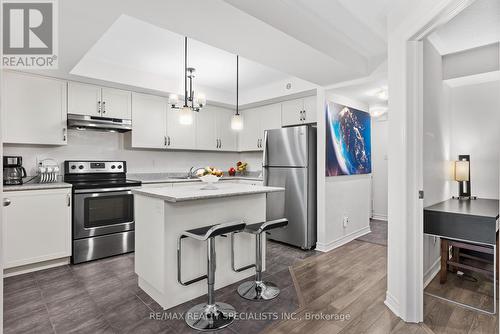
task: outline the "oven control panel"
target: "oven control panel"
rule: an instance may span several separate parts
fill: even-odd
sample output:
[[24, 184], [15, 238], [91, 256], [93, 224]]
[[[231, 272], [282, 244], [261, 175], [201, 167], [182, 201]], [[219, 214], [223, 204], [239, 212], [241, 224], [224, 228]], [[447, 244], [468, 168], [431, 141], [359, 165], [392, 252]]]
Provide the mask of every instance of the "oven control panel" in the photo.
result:
[[126, 161], [65, 161], [65, 173], [68, 174], [94, 173], [126, 173]]

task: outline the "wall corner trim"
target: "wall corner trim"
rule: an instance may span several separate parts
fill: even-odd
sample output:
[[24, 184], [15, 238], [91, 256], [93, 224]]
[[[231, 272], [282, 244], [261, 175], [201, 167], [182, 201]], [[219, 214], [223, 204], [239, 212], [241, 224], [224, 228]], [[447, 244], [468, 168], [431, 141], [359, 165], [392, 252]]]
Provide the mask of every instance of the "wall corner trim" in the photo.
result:
[[441, 257], [438, 257], [437, 259], [425, 273], [423, 278], [424, 280], [424, 286], [423, 284], [424, 290], [428, 285], [439, 272], [441, 267], [440, 265], [441, 259]]
[[371, 230], [369, 226], [367, 226], [341, 237], [327, 243], [317, 242], [316, 250], [319, 251], [323, 252], [327, 252], [339, 247], [353, 240], [371, 232]]
[[388, 291], [386, 291], [386, 298], [384, 302], [385, 305], [397, 316], [401, 318], [400, 311], [400, 304], [398, 300]]

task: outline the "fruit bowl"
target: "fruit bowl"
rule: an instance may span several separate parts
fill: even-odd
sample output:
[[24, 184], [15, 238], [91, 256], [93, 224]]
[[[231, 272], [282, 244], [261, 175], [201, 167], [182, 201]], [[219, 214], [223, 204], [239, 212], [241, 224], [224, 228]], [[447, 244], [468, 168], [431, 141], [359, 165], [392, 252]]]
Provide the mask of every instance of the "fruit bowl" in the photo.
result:
[[219, 189], [213, 184], [219, 181], [219, 177], [215, 175], [210, 174], [206, 174], [208, 175], [200, 176], [199, 179], [206, 184], [205, 186], [200, 189], [204, 190], [214, 190]]

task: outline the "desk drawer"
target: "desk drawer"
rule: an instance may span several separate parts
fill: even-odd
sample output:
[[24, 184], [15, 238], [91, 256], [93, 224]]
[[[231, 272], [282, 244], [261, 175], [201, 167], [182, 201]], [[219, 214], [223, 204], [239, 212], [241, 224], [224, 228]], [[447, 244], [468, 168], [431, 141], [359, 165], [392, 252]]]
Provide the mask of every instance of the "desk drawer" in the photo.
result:
[[492, 245], [496, 244], [496, 239], [497, 221], [486, 217], [467, 215], [427, 210], [424, 210], [424, 233], [443, 237]]

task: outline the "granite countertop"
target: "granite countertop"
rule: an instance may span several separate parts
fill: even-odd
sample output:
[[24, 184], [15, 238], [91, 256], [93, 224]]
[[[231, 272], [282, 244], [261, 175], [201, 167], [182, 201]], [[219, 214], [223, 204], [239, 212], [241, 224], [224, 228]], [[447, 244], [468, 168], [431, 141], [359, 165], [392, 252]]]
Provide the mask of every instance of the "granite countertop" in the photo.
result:
[[230, 183], [216, 183], [217, 190], [202, 190], [199, 184], [180, 187], [168, 188], [163, 187], [161, 188], [137, 189], [131, 190], [135, 194], [158, 198], [168, 202], [177, 202], [225, 197], [254, 194], [285, 191], [285, 188], [275, 187], [257, 186], [253, 185]]
[[5, 192], [14, 191], [37, 190], [54, 189], [67, 188], [71, 188], [72, 186], [71, 184], [63, 182], [55, 182], [53, 183], [27, 183], [20, 185], [4, 185], [3, 187], [3, 191]]
[[[144, 184], [165, 183], [174, 183], [197, 182], [202, 182], [196, 176], [190, 179], [182, 178], [186, 176], [186, 173], [127, 173], [127, 179], [140, 181]], [[223, 176], [220, 180], [241, 180], [262, 181], [262, 177], [260, 177], [260, 172], [249, 172], [248, 175], [242, 176]]]

